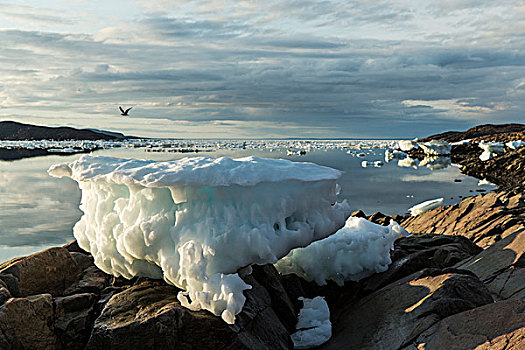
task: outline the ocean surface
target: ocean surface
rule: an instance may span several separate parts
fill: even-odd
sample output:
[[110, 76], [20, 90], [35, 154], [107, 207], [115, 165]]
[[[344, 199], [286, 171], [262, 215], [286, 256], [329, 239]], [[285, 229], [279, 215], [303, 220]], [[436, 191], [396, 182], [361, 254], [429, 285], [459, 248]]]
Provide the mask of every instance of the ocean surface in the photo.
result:
[[[310, 150], [303, 155], [293, 154], [285, 147], [269, 149], [245, 149], [241, 147], [232, 149], [224, 148], [212, 149], [197, 153], [147, 152], [145, 148], [118, 148], [95, 151], [96, 155], [155, 160], [162, 161], [179, 159], [185, 157], [206, 156], [215, 157], [224, 156], [236, 158], [253, 155], [261, 157], [289, 159], [295, 161], [308, 161], [342, 170], [343, 174], [339, 182], [341, 186], [340, 198], [349, 200], [352, 210], [362, 209], [367, 215], [378, 211], [388, 214], [406, 214], [411, 206], [427, 200], [444, 197], [446, 205], [460, 202], [461, 197], [475, 195], [477, 191], [489, 191], [495, 188], [492, 184], [478, 186], [478, 180], [462, 174], [457, 166], [442, 162], [435, 166], [404, 167], [398, 165], [398, 159], [387, 163], [384, 158], [385, 148], [357, 149], [343, 149], [325, 148]], [[63, 156], [55, 155], [11, 161], [0, 161], [0, 261], [4, 261], [13, 257], [30, 254], [50, 246], [62, 245], [74, 239], [71, 229], [83, 213], [79, 210], [80, 192], [76, 182], [68, 178], [58, 179], [47, 175], [47, 169], [53, 164], [72, 161], [79, 158], [80, 154]], [[361, 166], [363, 161], [379, 161], [386, 162], [383, 166], [375, 167], [370, 164], [366, 167]]]

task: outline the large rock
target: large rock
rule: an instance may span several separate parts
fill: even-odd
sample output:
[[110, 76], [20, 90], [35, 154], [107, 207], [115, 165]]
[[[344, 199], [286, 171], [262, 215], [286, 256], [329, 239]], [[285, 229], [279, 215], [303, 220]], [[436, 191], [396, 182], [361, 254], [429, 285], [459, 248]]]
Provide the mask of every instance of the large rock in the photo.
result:
[[458, 268], [471, 271], [477, 275], [487, 286], [496, 299], [507, 299], [509, 298], [525, 300], [525, 228], [512, 234], [475, 256], [458, 264]]
[[464, 274], [460, 271], [451, 269], [442, 271], [434, 269], [427, 269], [395, 282], [371, 294], [355, 303], [343, 305], [337, 309], [333, 310], [333, 335], [330, 341], [321, 347], [321, 349], [397, 349], [408, 344], [418, 337], [421, 333], [445, 317], [492, 302], [492, 298], [483, 283], [471, 274]]
[[365, 292], [371, 292], [395, 281], [425, 268], [435, 268], [442, 269], [453, 266], [459, 262], [469, 258], [481, 252], [482, 249], [465, 237], [426, 234], [418, 236], [402, 237], [395, 242], [392, 254], [392, 262], [387, 271], [373, 275], [368, 278], [361, 281], [360, 285]]
[[461, 235], [470, 239], [483, 248], [490, 246], [499, 240], [525, 227], [525, 192], [511, 192], [503, 191], [484, 194], [464, 199], [461, 203], [448, 206], [442, 206], [424, 213], [420, 215], [408, 218], [402, 222], [402, 226], [410, 233], [430, 233], [448, 235]]
[[4, 280], [13, 296], [18, 297], [22, 297], [35, 294], [48, 293], [54, 296], [60, 296], [69, 285], [75, 281], [80, 271], [80, 269], [76, 261], [66, 249], [61, 247], [54, 247], [34, 254], [29, 256], [18, 258], [0, 264], [0, 279]]
[[438, 349], [464, 350], [479, 349], [525, 349], [525, 301], [508, 300], [494, 303], [453, 315], [442, 320], [421, 334], [406, 350], [425, 349], [429, 350]]
[[55, 298], [55, 323], [54, 328], [63, 349], [72, 350], [80, 350], [84, 348], [89, 338], [96, 317], [95, 310], [96, 294], [84, 293], [63, 297]]
[[58, 341], [53, 328], [54, 315], [52, 295], [47, 294], [33, 296], [26, 298], [13, 298], [0, 307], [0, 349], [19, 350], [25, 349], [30, 350], [53, 350], [58, 348]]
[[108, 286], [112, 277], [93, 265], [94, 266], [87, 267], [81, 274], [79, 279], [69, 286], [64, 292], [65, 295], [71, 295], [83, 293], [91, 293], [100, 294], [101, 291]]
[[[292, 344], [287, 329], [282, 323], [272, 307], [272, 296], [251, 274], [243, 277], [247, 283], [252, 284], [252, 289], [245, 293], [247, 300], [234, 325], [228, 325], [221, 318], [204, 311], [191, 311], [181, 306], [176, 297], [179, 290], [162, 282], [147, 281], [129, 288], [112, 296], [106, 304], [101, 314], [95, 322], [93, 331], [86, 349], [110, 348], [115, 349], [193, 349], [284, 349], [291, 348]], [[266, 269], [270, 275], [264, 278], [266, 285], [272, 285], [273, 293], [281, 293], [281, 288], [273, 282], [270, 283], [272, 273]], [[264, 269], [258, 269], [257, 274], [259, 278], [266, 273]]]

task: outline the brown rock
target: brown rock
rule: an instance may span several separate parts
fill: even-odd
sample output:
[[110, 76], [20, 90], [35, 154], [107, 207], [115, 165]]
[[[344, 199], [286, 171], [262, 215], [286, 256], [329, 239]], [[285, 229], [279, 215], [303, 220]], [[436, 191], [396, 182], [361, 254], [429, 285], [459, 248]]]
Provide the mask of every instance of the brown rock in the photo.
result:
[[[247, 299], [242, 312], [238, 315], [235, 325], [228, 325], [221, 318], [204, 311], [191, 311], [181, 306], [176, 297], [179, 290], [162, 282], [147, 281], [127, 289], [111, 297], [95, 323], [93, 331], [86, 349], [110, 348], [115, 349], [285, 349], [292, 347], [288, 332], [272, 308], [272, 297], [268, 292], [251, 274], [244, 277], [253, 288], [245, 293]], [[273, 293], [281, 289], [272, 282], [267, 283], [272, 278], [265, 276], [265, 284], [272, 285]], [[264, 274], [268, 272], [261, 268], [257, 274]]]
[[430, 233], [448, 235], [459, 235], [464, 236], [472, 240], [481, 247], [487, 247], [514, 232], [525, 227], [525, 207], [520, 204], [525, 201], [525, 194], [503, 191], [483, 194], [463, 199], [461, 203], [450, 206], [443, 206], [414, 217], [410, 217], [402, 221], [402, 225], [409, 233]]
[[80, 277], [80, 279], [67, 288], [64, 292], [64, 295], [71, 295], [85, 293], [91, 293], [100, 294], [101, 291], [108, 286], [112, 277], [93, 265], [85, 269]]
[[456, 350], [487, 349], [513, 349], [517, 350], [525, 348], [525, 301], [508, 300], [494, 303], [453, 315], [442, 320], [421, 334], [407, 349], [445, 349]]
[[57, 298], [55, 300], [55, 314], [56, 318], [55, 325], [55, 331], [63, 349], [74, 350], [80, 350], [84, 348], [89, 338], [96, 317], [95, 310], [96, 294], [85, 293]]
[[22, 297], [35, 294], [44, 293], [49, 293], [55, 296], [61, 295], [64, 291], [77, 277], [80, 272], [80, 268], [69, 252], [65, 248], [59, 247], [54, 247], [29, 256], [14, 259], [0, 264], [0, 274], [14, 276], [16, 283], [16, 288], [9, 286], [11, 294], [16, 297]]
[[52, 296], [49, 294], [42, 294], [24, 298], [13, 298], [0, 307], [0, 349], [18, 349], [51, 350], [57, 349], [58, 341], [53, 329], [53, 321], [54, 321]]
[[353, 304], [347, 304], [333, 311], [333, 335], [329, 342], [319, 348], [322, 349], [397, 349], [408, 344], [418, 337], [421, 333], [445, 317], [492, 302], [492, 298], [484, 285], [475, 276], [462, 274], [457, 271], [441, 271], [434, 269], [427, 269], [395, 282], [373, 293]]
[[498, 299], [516, 298], [517, 299], [522, 298], [525, 293], [525, 230], [521, 230], [512, 234], [475, 256], [457, 265], [458, 268], [471, 271], [477, 275], [480, 279], [486, 283], [489, 290]]

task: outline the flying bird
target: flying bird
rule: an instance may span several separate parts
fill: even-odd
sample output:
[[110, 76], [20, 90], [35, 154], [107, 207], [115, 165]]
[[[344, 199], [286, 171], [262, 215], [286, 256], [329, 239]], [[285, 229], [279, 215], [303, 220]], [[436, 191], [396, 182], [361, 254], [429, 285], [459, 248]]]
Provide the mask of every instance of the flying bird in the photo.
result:
[[121, 110], [121, 115], [124, 116], [128, 116], [128, 112], [134, 107], [127, 108], [129, 109], [123, 110], [124, 109], [120, 106], [119, 105], [120, 112]]

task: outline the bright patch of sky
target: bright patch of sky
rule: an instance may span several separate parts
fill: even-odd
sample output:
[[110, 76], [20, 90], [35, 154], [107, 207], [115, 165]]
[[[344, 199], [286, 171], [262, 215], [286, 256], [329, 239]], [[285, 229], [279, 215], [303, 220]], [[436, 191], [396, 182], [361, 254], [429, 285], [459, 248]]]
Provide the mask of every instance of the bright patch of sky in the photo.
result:
[[[36, 124], [103, 128], [141, 136], [190, 137], [356, 137], [415, 137], [451, 129], [463, 129], [479, 123], [525, 122], [525, 4], [521, 1], [452, 0], [416, 2], [412, 1], [266, 0], [239, 1], [221, 0], [173, 1], [164, 0], [106, 1], [63, 0], [27, 1], [0, 1], [0, 120], [15, 120]], [[129, 117], [120, 117], [118, 105], [134, 107]]]

